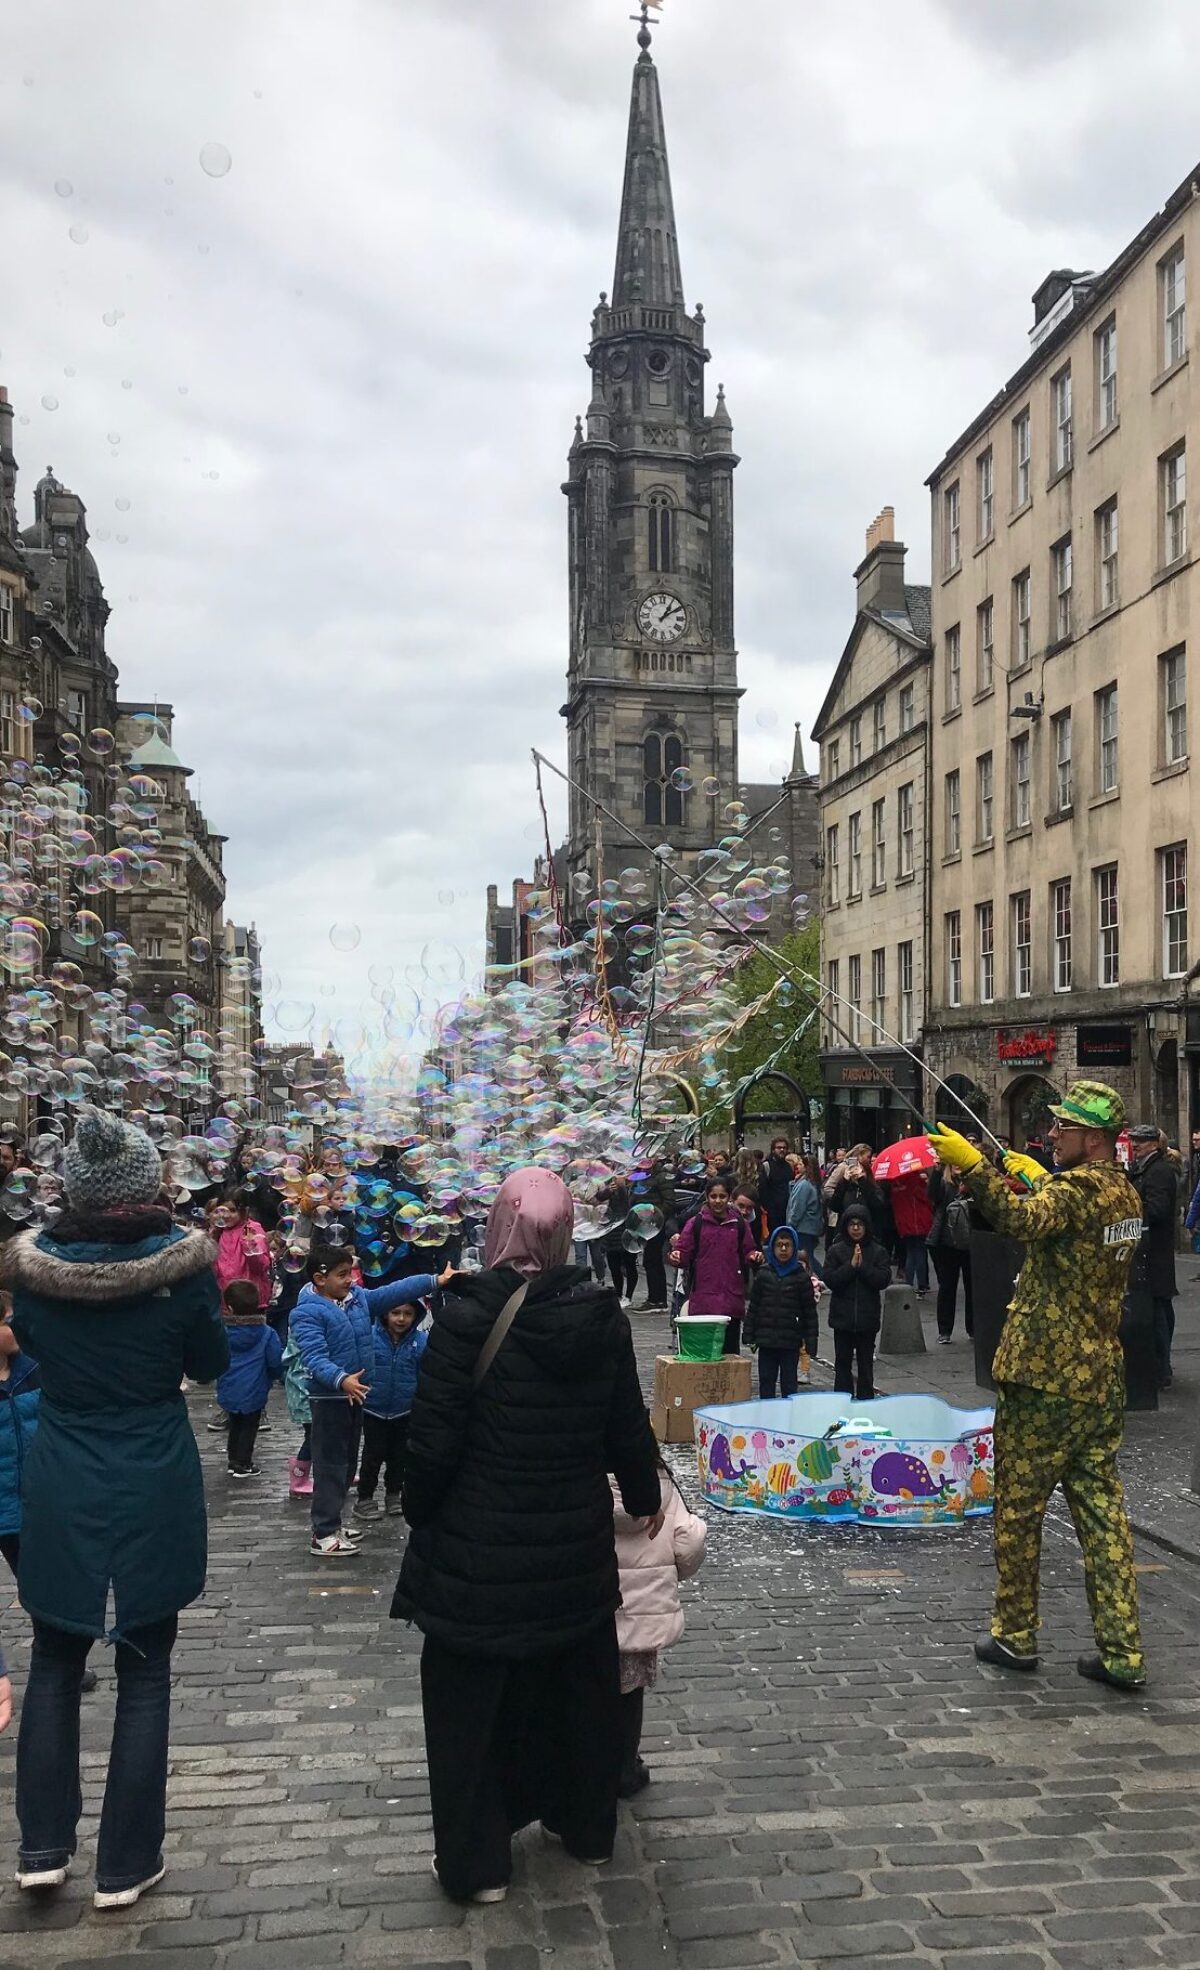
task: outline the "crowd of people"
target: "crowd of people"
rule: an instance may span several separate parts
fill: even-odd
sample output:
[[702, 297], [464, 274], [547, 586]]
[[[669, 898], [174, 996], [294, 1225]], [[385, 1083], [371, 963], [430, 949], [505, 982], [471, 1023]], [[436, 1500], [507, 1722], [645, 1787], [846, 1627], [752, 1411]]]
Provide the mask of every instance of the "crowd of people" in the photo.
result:
[[[504, 1181], [487, 1216], [480, 1264], [364, 1279], [336, 1146], [313, 1162], [310, 1222], [293, 1209], [283, 1239], [279, 1191], [244, 1158], [224, 1193], [181, 1196], [148, 1136], [112, 1115], [83, 1109], [61, 1161], [59, 1204], [27, 1229], [19, 1145], [1, 1145], [0, 1542], [33, 1631], [17, 1748], [18, 1884], [41, 1893], [65, 1881], [78, 1839], [80, 1708], [93, 1643], [112, 1643], [118, 1696], [97, 1845], [95, 1906], [126, 1908], [162, 1878], [172, 1655], [180, 1614], [205, 1588], [206, 1512], [199, 1454], [185, 1395], [190, 1380], [216, 1385], [209, 1429], [225, 1434], [229, 1480], [251, 1482], [270, 1389], [282, 1380], [299, 1441], [289, 1461], [291, 1491], [308, 1499], [314, 1559], [354, 1559], [369, 1519], [401, 1514], [409, 1529], [391, 1611], [422, 1630], [421, 1678], [438, 1878], [450, 1896], [488, 1903], [504, 1898], [513, 1832], [534, 1821], [587, 1867], [610, 1858], [619, 1803], [650, 1780], [640, 1749], [644, 1694], [683, 1622], [678, 1586], [703, 1560], [704, 1528], [677, 1493], [651, 1432], [625, 1316], [644, 1254], [649, 1308], [667, 1311], [666, 1264], [676, 1268], [675, 1303], [726, 1323], [726, 1350], [755, 1349], [762, 1396], [790, 1395], [806, 1381], [826, 1303], [837, 1390], [871, 1399], [883, 1294], [896, 1275], [924, 1293], [933, 1256], [940, 1337], [951, 1340], [960, 1279], [971, 1331], [970, 1230], [981, 1223], [1023, 1239], [1028, 1252], [997, 1361], [997, 1606], [979, 1659], [1023, 1672], [1037, 1665], [1037, 1546], [1048, 1496], [1061, 1481], [1080, 1536], [1099, 1651], [1080, 1671], [1124, 1690], [1144, 1682], [1132, 1554], [1115, 1462], [1121, 1431], [1120, 1298], [1144, 1224], [1163, 1385], [1169, 1384], [1179, 1162], [1151, 1125], [1126, 1127], [1119, 1096], [1084, 1081], [1055, 1110], [1050, 1155], [995, 1151], [943, 1127], [930, 1133], [936, 1168], [883, 1179], [866, 1144], [832, 1152], [823, 1168], [778, 1137], [765, 1154], [711, 1155], [699, 1185], [663, 1160], [602, 1188], [602, 1231], [580, 1239], [573, 1194], [550, 1170], [522, 1169]], [[0, 1729], [12, 1699], [0, 1669]], [[1200, 1220], [1200, 1177], [1187, 1222]]]

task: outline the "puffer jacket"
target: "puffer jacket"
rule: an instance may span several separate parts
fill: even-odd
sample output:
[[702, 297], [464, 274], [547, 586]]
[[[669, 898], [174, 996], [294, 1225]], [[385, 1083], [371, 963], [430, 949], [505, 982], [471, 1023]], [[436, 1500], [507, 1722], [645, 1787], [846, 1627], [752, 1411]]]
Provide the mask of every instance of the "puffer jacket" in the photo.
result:
[[309, 1401], [341, 1398], [342, 1383], [348, 1375], [363, 1374], [369, 1383], [375, 1356], [373, 1322], [395, 1306], [411, 1303], [437, 1283], [427, 1275], [415, 1275], [371, 1290], [354, 1284], [341, 1304], [322, 1296], [310, 1284], [303, 1289], [290, 1316], [289, 1329], [309, 1375]]
[[23, 1233], [3, 1246], [3, 1275], [13, 1294], [13, 1331], [39, 1365], [42, 1391], [38, 1428], [25, 1468], [18, 1592], [29, 1614], [71, 1632], [103, 1637], [110, 1594], [116, 1636], [172, 1615], [204, 1592], [206, 1566], [206, 1516], [200, 1459], [180, 1380], [213, 1381], [228, 1364], [228, 1347], [213, 1270], [214, 1246], [200, 1233], [175, 1230], [168, 1213], [150, 1208], [83, 1221], [62, 1217], [50, 1231]]
[[768, 1242], [767, 1262], [758, 1270], [752, 1285], [744, 1330], [746, 1344], [771, 1349], [798, 1349], [803, 1345], [811, 1355], [818, 1351], [819, 1327], [813, 1283], [810, 1272], [795, 1259], [785, 1266], [775, 1259], [773, 1246], [776, 1233]]
[[220, 1407], [229, 1414], [244, 1415], [261, 1411], [267, 1402], [272, 1381], [282, 1379], [282, 1347], [278, 1335], [267, 1323], [265, 1315], [232, 1315], [226, 1312], [224, 1318], [230, 1353], [230, 1364], [217, 1381], [217, 1399]]
[[20, 1351], [9, 1358], [9, 1375], [0, 1384], [0, 1536], [20, 1533], [22, 1518], [22, 1490], [26, 1463], [37, 1427], [40, 1398], [40, 1377], [37, 1363], [28, 1355]]
[[854, 1247], [846, 1232], [846, 1217], [855, 1213], [847, 1212], [840, 1221], [838, 1233], [829, 1250], [824, 1267], [824, 1281], [831, 1295], [829, 1317], [830, 1329], [861, 1335], [877, 1335], [881, 1325], [883, 1290], [890, 1284], [891, 1272], [890, 1254], [885, 1246], [869, 1236], [863, 1241], [861, 1262], [857, 1267], [853, 1263]]
[[[385, 1321], [375, 1322], [373, 1331], [374, 1349], [373, 1361], [369, 1370], [370, 1392], [364, 1404], [366, 1413], [382, 1418], [393, 1418], [410, 1412], [415, 1394], [421, 1362], [428, 1344], [428, 1331], [418, 1326], [414, 1327], [398, 1341], [393, 1341]], [[430, 1279], [425, 1281], [428, 1291], [437, 1283]]]
[[567, 1648], [612, 1620], [620, 1600], [609, 1475], [614, 1474], [626, 1509], [634, 1517], [652, 1516], [660, 1505], [658, 1454], [639, 1384], [630, 1327], [611, 1288], [595, 1285], [585, 1270], [567, 1264], [536, 1278], [478, 1389], [472, 1376], [479, 1354], [506, 1302], [523, 1282], [510, 1267], [457, 1277], [432, 1327], [411, 1412], [402, 1505], [411, 1530], [391, 1610], [455, 1650], [491, 1658], [526, 1660]]
[[618, 1647], [625, 1653], [658, 1650], [681, 1638], [685, 1625], [678, 1583], [693, 1576], [704, 1562], [707, 1526], [703, 1519], [691, 1513], [668, 1475], [662, 1472], [660, 1483], [661, 1504], [666, 1516], [660, 1533], [651, 1541], [645, 1529], [624, 1510], [616, 1484], [612, 1485], [615, 1541], [622, 1605], [617, 1614]]

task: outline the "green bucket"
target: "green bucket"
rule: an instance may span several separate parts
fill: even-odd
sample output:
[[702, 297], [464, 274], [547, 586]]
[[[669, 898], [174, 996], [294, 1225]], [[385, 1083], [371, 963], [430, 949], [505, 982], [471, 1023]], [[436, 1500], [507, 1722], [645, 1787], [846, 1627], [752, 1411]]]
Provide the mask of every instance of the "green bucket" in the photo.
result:
[[713, 1362], [722, 1359], [725, 1334], [728, 1323], [728, 1317], [692, 1317], [679, 1317], [677, 1324], [678, 1359], [696, 1362]]

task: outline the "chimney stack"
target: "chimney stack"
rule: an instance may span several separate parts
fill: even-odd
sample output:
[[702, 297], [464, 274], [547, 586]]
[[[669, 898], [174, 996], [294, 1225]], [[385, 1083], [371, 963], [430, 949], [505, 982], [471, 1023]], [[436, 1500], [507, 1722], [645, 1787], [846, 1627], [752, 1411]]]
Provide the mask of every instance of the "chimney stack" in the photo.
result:
[[866, 530], [865, 557], [855, 572], [857, 587], [857, 606], [859, 613], [865, 610], [902, 615], [907, 611], [904, 577], [906, 552], [904, 543], [896, 540], [894, 508], [889, 505], [884, 507]]

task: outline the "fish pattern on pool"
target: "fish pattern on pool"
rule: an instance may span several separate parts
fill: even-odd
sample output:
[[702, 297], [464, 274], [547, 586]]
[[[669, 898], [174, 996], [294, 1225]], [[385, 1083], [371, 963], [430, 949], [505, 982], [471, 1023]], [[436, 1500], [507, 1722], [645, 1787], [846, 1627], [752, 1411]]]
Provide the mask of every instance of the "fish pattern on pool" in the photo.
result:
[[696, 1411], [695, 1423], [699, 1478], [706, 1499], [721, 1510], [792, 1520], [919, 1528], [952, 1525], [992, 1510], [994, 1485], [993, 1410], [960, 1410], [932, 1396], [890, 1397], [857, 1406], [838, 1394], [822, 1392]]

